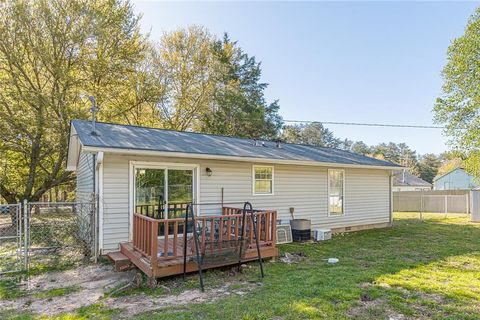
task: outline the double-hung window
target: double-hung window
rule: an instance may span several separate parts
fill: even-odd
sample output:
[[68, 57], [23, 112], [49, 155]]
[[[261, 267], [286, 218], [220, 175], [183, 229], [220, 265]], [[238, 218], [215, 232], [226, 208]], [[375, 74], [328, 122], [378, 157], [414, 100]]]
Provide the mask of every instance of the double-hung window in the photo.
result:
[[329, 169], [328, 172], [328, 212], [330, 216], [343, 215], [344, 213], [344, 192], [345, 174], [344, 170], [334, 169]]
[[253, 195], [273, 195], [273, 178], [274, 170], [273, 166], [258, 166], [254, 165], [252, 174], [253, 176]]

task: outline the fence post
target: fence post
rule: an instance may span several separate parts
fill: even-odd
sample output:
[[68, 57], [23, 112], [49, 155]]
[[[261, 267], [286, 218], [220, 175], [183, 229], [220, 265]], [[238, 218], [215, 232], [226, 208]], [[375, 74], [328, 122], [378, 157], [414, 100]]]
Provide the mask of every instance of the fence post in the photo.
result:
[[23, 218], [24, 226], [23, 224], [24, 230], [24, 267], [25, 271], [28, 271], [28, 257], [29, 253], [28, 252], [29, 234], [28, 213], [28, 204], [26, 199], [24, 199], [23, 202]]
[[448, 195], [445, 195], [444, 204], [445, 209], [444, 212], [446, 215], [448, 212]]
[[420, 203], [421, 201], [420, 208], [420, 220], [423, 221], [423, 209], [424, 211], [423, 201], [424, 195], [420, 195]]
[[469, 214], [470, 212], [470, 204], [469, 197], [469, 193], [467, 193], [466, 195], [465, 193], [466, 205], [466, 214]]

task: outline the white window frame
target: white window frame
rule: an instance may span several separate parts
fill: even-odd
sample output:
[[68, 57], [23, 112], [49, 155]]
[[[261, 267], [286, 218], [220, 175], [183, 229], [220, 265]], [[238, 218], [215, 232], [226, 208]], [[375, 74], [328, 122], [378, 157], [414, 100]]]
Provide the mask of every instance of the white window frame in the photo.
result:
[[[346, 179], [345, 170], [343, 169], [328, 169], [327, 176], [327, 208], [328, 216], [331, 217], [340, 217], [345, 216], [345, 207], [346, 209], [345, 202], [345, 197], [346, 199], [345, 192]], [[343, 173], [342, 198], [342, 212], [341, 214], [335, 213], [332, 214], [330, 211], [330, 172], [332, 172], [333, 171], [340, 171]]]
[[[275, 171], [274, 166], [270, 165], [252, 165], [252, 194], [255, 196], [270, 196], [274, 195], [274, 189], [275, 181], [274, 177], [275, 175]], [[255, 174], [255, 169], [258, 168], [271, 168], [272, 170], [272, 180], [271, 178], [272, 184], [271, 193], [257, 193], [255, 189], [255, 181], [256, 183]]]

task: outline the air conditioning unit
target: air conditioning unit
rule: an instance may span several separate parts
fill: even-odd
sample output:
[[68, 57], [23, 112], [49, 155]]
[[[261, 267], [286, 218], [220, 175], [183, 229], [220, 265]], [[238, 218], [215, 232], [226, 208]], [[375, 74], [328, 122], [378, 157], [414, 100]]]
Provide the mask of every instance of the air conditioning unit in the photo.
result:
[[277, 219], [277, 225], [290, 225], [290, 219]]
[[289, 225], [277, 225], [276, 228], [276, 244], [279, 244], [290, 243], [293, 241], [292, 236], [291, 226]]
[[315, 241], [319, 241], [330, 240], [332, 236], [332, 234], [331, 229], [315, 229], [314, 232], [314, 237]]

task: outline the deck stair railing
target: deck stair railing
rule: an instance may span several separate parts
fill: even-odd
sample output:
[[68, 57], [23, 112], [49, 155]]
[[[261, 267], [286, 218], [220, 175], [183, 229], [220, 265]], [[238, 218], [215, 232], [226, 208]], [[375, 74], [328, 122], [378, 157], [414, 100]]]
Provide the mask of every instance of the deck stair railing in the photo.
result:
[[[262, 279], [264, 276], [263, 261], [262, 260], [260, 246], [260, 229], [258, 223], [261, 219], [254, 211], [251, 203], [245, 202], [243, 208], [230, 212], [224, 209], [223, 212], [227, 211], [230, 214], [223, 216], [215, 224], [215, 220], [211, 220], [210, 228], [204, 223], [200, 224], [197, 216], [197, 220], [193, 210], [193, 205], [189, 205], [185, 219], [185, 225], [191, 223], [193, 227], [193, 236], [195, 255], [189, 260], [197, 263], [200, 282], [201, 291], [204, 292], [203, 271], [203, 264], [213, 265], [238, 263], [239, 269], [247, 248], [251, 243], [254, 238], [255, 244]], [[184, 260], [183, 269], [184, 279], [186, 274], [187, 256], [186, 251], [184, 251]], [[184, 248], [187, 248], [187, 234], [185, 230], [184, 235]], [[247, 237], [247, 227], [249, 228], [251, 237]]]

